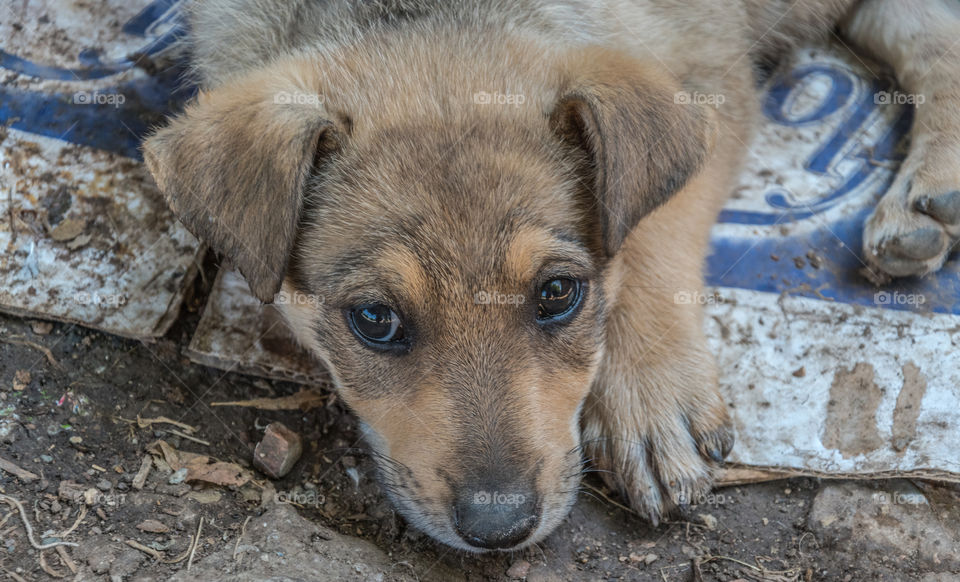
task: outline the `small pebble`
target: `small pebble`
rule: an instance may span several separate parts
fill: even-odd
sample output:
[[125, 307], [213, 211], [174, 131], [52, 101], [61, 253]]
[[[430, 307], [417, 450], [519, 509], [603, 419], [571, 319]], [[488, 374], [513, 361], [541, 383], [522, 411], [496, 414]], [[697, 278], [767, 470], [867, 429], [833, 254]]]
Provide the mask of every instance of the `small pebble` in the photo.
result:
[[43, 463], [47, 463], [48, 464], [53, 462], [54, 461], [53, 457], [49, 455], [43, 454], [44, 455], [40, 455], [40, 458]]
[[105, 492], [112, 490], [112, 483], [106, 479], [102, 479], [96, 483], [96, 487], [100, 490]]
[[184, 467], [173, 473], [168, 479], [168, 483], [172, 485], [176, 485], [182, 483], [186, 479], [187, 473], [187, 468]]
[[531, 565], [527, 560], [518, 560], [512, 564], [506, 572], [506, 574], [509, 578], [518, 579], [525, 578], [529, 572]]

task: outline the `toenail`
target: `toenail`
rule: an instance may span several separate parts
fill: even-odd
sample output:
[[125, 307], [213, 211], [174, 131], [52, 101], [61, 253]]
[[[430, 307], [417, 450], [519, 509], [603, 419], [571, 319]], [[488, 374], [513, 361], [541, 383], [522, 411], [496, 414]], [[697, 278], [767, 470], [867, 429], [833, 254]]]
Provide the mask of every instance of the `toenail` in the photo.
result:
[[955, 190], [936, 197], [935, 198], [928, 195], [923, 196], [917, 199], [914, 205], [915, 210], [923, 213], [937, 220], [946, 224], [955, 224], [960, 223], [960, 190]]
[[888, 241], [887, 247], [893, 253], [902, 257], [920, 260], [924, 260], [935, 256], [942, 251], [942, 232], [939, 228], [927, 227], [915, 230], [905, 235], [892, 237]]

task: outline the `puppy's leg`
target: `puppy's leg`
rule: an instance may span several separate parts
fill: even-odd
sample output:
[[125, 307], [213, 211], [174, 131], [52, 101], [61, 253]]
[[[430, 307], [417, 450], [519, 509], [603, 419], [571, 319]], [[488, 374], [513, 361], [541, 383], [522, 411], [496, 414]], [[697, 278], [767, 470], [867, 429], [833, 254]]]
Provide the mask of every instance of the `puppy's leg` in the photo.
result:
[[[723, 461], [733, 444], [726, 407], [718, 392], [716, 363], [702, 332], [702, 260], [708, 244], [708, 231], [723, 197], [727, 173], [738, 164], [725, 156], [712, 161], [709, 168], [662, 208], [645, 219], [629, 237], [614, 266], [613, 284], [620, 289], [607, 323], [607, 345], [598, 374], [583, 409], [583, 444], [588, 457], [609, 485], [626, 495], [633, 508], [657, 523], [661, 515], [673, 506], [694, 502], [710, 485], [711, 465]], [[737, 150], [736, 144], [727, 143], [727, 151]]]
[[903, 90], [917, 102], [911, 137], [911, 149], [895, 181], [866, 222], [864, 234], [864, 253], [872, 266], [891, 276], [923, 275], [939, 269], [960, 235], [960, 43], [960, 4], [952, 0], [867, 0], [860, 4], [843, 22], [843, 32], [856, 44], [892, 65]]

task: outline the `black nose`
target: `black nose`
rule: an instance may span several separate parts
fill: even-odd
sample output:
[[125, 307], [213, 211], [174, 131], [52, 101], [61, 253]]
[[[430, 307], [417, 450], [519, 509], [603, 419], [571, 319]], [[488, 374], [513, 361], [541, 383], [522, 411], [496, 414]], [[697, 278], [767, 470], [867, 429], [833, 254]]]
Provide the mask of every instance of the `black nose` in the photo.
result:
[[529, 537], [539, 523], [539, 505], [535, 496], [528, 491], [520, 492], [502, 492], [490, 490], [481, 490], [460, 497], [454, 505], [454, 523], [456, 531], [469, 545], [484, 549], [506, 549], [518, 545]]

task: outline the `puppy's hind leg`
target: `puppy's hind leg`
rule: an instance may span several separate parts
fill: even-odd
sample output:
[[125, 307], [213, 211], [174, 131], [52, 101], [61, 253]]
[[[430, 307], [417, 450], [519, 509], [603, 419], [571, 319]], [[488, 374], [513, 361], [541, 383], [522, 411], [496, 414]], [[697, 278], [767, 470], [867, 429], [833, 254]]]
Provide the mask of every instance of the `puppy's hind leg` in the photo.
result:
[[904, 93], [893, 94], [889, 100], [916, 104], [910, 151], [895, 181], [866, 222], [864, 233], [864, 253], [871, 266], [881, 277], [922, 275], [938, 270], [960, 237], [960, 4], [954, 0], [866, 0], [857, 6], [842, 24], [843, 33], [856, 45], [891, 64]]

